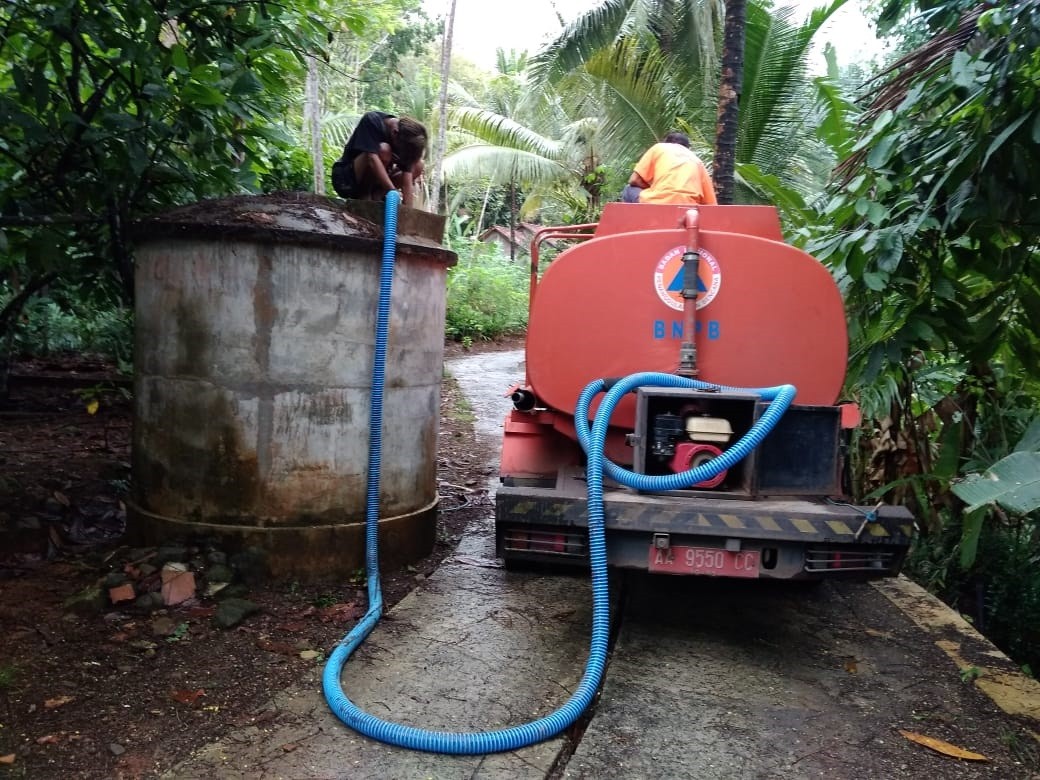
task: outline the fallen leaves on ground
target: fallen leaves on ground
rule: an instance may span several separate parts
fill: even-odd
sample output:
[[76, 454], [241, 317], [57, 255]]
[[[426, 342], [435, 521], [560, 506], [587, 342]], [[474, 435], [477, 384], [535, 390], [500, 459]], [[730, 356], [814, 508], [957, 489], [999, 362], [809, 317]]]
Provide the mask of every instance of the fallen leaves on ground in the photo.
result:
[[900, 735], [911, 741], [929, 748], [945, 755], [964, 760], [977, 761], [989, 761], [986, 756], [966, 750], [939, 739], [904, 730], [899, 730]]
[[319, 620], [324, 623], [343, 623], [355, 620], [363, 614], [363, 610], [354, 602], [340, 603], [318, 609], [317, 613]]
[[171, 698], [177, 702], [191, 706], [194, 706], [196, 702], [200, 697], [205, 695], [205, 689], [192, 690], [188, 689], [182, 689], [180, 690], [175, 690], [171, 692]]
[[257, 647], [268, 652], [291, 657], [295, 656], [297, 652], [295, 647], [285, 642], [274, 641], [266, 637], [259, 637], [256, 642]]

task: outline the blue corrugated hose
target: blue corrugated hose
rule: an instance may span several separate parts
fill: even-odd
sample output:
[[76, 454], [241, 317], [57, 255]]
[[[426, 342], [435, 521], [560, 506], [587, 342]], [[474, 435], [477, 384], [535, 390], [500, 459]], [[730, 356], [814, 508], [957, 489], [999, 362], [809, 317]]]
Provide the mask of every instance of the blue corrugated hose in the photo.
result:
[[[592, 400], [606, 389], [607, 383], [602, 379], [591, 382], [580, 395], [575, 407], [575, 426], [579, 442], [588, 455], [589, 463], [587, 470], [590, 506], [592, 501], [592, 472], [603, 470], [618, 483], [643, 491], [665, 491], [682, 489], [714, 477], [723, 470], [731, 467], [749, 454], [775, 426], [793, 401], [797, 390], [791, 385], [752, 389], [726, 387], [668, 374], [647, 372], [630, 375], [616, 382], [607, 392], [596, 414], [590, 432], [588, 414]], [[697, 389], [717, 391], [728, 390], [755, 394], [771, 402], [766, 410], [742, 438], [718, 457], [688, 471], [666, 475], [653, 475], [638, 474], [624, 469], [603, 456], [604, 443], [610, 416], [614, 408], [624, 395], [642, 386]], [[597, 450], [597, 468], [593, 469], [593, 450]], [[601, 485], [603, 476], [599, 474], [596, 481]], [[600, 486], [598, 500], [603, 500]], [[604, 406], [608, 412], [603, 416]]]
[[[396, 243], [399, 194], [391, 191], [386, 198], [384, 233], [370, 415], [369, 469], [366, 496], [366, 565], [368, 580], [369, 610], [334, 649], [325, 667], [322, 680], [325, 697], [334, 714], [348, 726], [366, 736], [393, 745], [435, 753], [474, 755], [513, 750], [548, 739], [570, 726], [589, 706], [598, 688], [607, 658], [609, 621], [607, 568], [602, 493], [604, 467], [615, 480], [618, 473], [631, 474], [605, 459], [603, 452], [611, 412], [624, 393], [643, 384], [677, 387], [703, 386], [685, 379], [663, 374], [636, 374], [621, 381], [606, 394], [589, 433], [587, 413], [590, 400], [606, 387], [602, 379], [591, 383], [582, 394], [584, 413], [577, 416], [582, 444], [588, 455], [588, 506], [589, 554], [592, 572], [593, 616], [589, 655], [583, 677], [571, 698], [555, 712], [532, 722], [495, 731], [464, 733], [432, 731], [382, 720], [358, 708], [342, 691], [341, 677], [344, 664], [380, 620], [382, 606], [378, 559], [378, 526], [383, 394], [390, 301]], [[745, 456], [767, 434], [793, 398], [793, 387], [788, 398], [785, 386], [776, 393], [768, 411], [740, 442], [720, 457], [678, 476], [678, 487], [709, 479]], [[742, 454], [728, 457], [737, 447], [743, 445]], [[641, 489], [665, 490], [655, 485]], [[745, 444], [756, 433], [755, 442]]]

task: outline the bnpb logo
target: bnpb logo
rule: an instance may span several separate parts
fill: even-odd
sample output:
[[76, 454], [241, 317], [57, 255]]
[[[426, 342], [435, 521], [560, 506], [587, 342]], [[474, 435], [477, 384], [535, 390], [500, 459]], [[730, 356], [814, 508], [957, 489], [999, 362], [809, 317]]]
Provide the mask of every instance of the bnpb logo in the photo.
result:
[[[661, 258], [656, 267], [654, 277], [655, 288], [660, 299], [671, 308], [679, 311], [683, 309], [682, 291], [684, 284], [684, 267], [682, 258], [686, 248], [681, 245], [670, 250]], [[696, 301], [696, 308], [701, 309], [708, 305], [716, 296], [721, 286], [722, 277], [720, 265], [715, 257], [705, 250], [701, 248], [698, 279], [696, 287], [698, 294]]]

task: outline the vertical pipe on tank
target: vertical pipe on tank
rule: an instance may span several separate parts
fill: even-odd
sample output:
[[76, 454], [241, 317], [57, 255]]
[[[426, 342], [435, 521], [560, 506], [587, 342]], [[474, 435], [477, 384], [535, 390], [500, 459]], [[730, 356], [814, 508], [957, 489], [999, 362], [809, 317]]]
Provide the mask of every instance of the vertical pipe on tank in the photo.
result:
[[683, 257], [683, 340], [680, 345], [678, 375], [688, 377], [696, 377], [698, 373], [696, 362], [696, 303], [699, 272], [699, 213], [697, 209], [690, 209], [686, 212], [683, 222], [687, 234], [686, 247]]

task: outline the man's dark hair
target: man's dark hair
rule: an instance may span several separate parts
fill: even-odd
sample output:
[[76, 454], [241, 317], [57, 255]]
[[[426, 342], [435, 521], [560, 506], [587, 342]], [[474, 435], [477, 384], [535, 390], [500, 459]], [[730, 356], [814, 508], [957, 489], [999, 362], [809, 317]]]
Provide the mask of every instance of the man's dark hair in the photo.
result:
[[673, 143], [681, 145], [687, 148], [690, 148], [690, 142], [689, 138], [685, 133], [677, 132], [670, 132], [664, 137], [663, 142], [666, 143]]
[[398, 135], [396, 141], [397, 150], [402, 166], [406, 168], [423, 157], [427, 142], [427, 133], [425, 127], [418, 121], [410, 117], [402, 116], [398, 121]]

